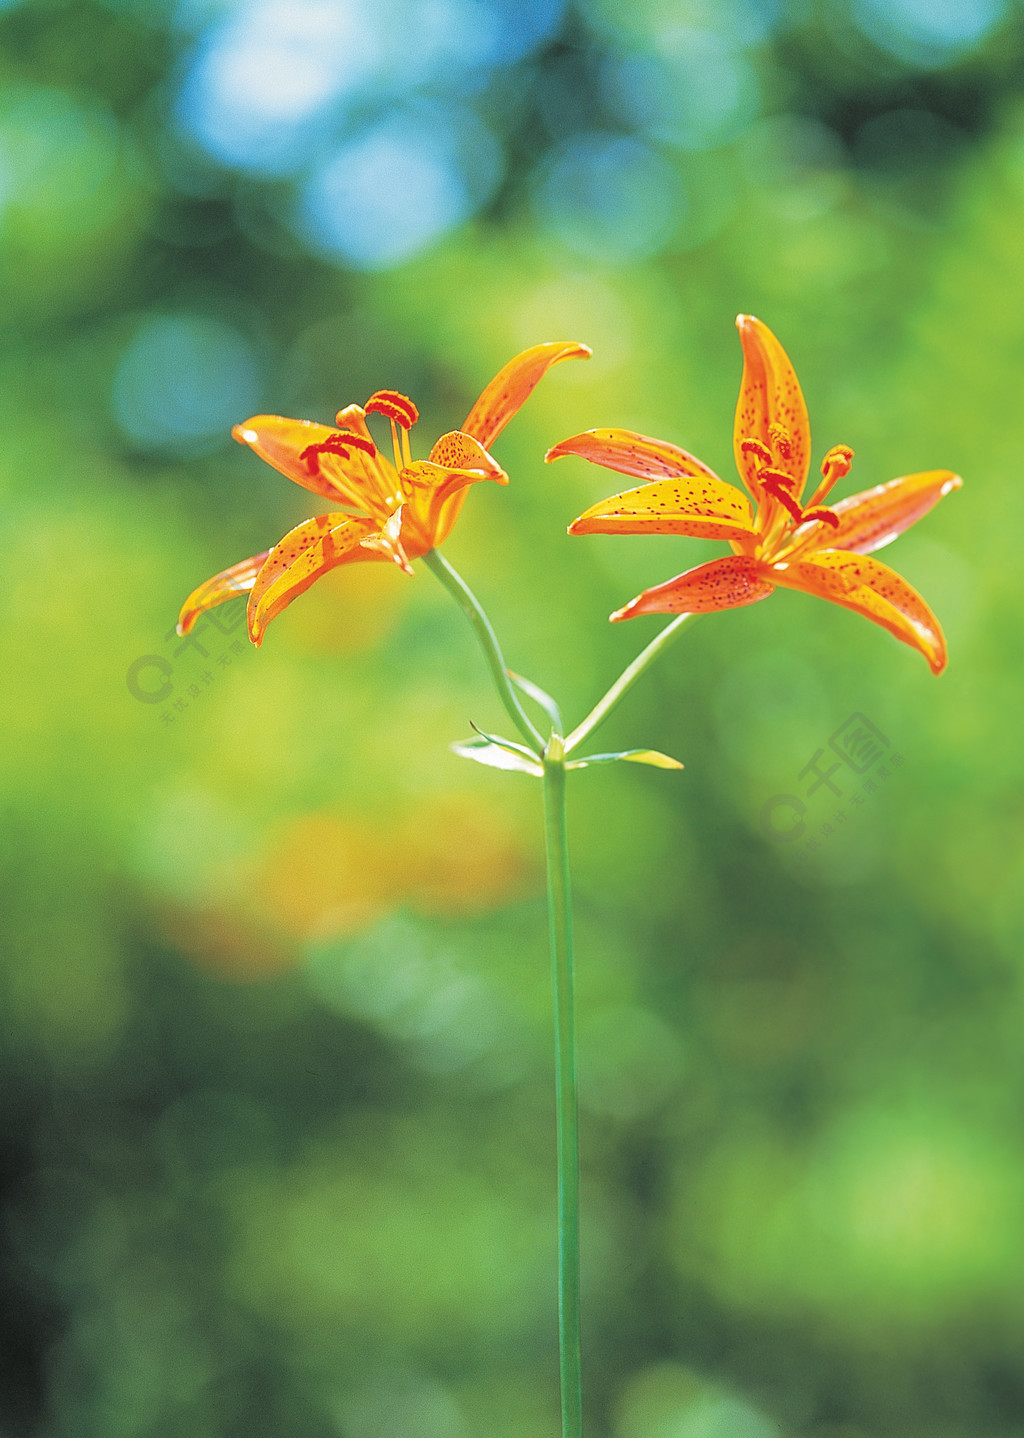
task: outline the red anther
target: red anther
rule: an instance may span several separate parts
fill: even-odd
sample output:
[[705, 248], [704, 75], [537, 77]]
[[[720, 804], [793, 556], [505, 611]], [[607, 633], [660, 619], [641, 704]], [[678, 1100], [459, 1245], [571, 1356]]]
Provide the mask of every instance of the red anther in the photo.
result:
[[827, 507], [817, 507], [804, 512], [801, 522], [820, 521], [828, 523], [834, 528], [838, 528], [840, 523], [840, 517], [835, 511]]
[[792, 457], [792, 438], [790, 432], [783, 424], [775, 422], [769, 426], [769, 439], [775, 453], [784, 461], [789, 461]]
[[353, 434], [337, 432], [330, 434], [325, 441], [307, 446], [300, 454], [300, 459], [305, 462], [308, 471], [312, 476], [319, 472], [319, 454], [332, 454], [346, 456], [348, 446], [360, 450], [372, 456], [375, 452], [375, 447], [370, 440]]
[[843, 477], [849, 472], [854, 455], [852, 449], [845, 445], [837, 445], [830, 449], [824, 457], [821, 467], [822, 476], [836, 480]]
[[789, 478], [769, 471], [762, 471], [761, 479], [765, 489], [783, 505], [798, 524], [802, 521], [803, 515], [799, 505], [786, 486], [793, 484]]
[[740, 449], [742, 453], [753, 455], [765, 466], [770, 466], [772, 462], [772, 454], [766, 446], [756, 439], [748, 438], [741, 441]]
[[418, 409], [410, 399], [396, 391], [382, 390], [372, 395], [364, 407], [366, 412], [376, 412], [382, 414], [408, 431], [417, 421], [419, 417]]
[[758, 477], [766, 488], [771, 488], [770, 482], [784, 486], [791, 490], [796, 487], [796, 481], [794, 477], [781, 470], [766, 466], [759, 469]]

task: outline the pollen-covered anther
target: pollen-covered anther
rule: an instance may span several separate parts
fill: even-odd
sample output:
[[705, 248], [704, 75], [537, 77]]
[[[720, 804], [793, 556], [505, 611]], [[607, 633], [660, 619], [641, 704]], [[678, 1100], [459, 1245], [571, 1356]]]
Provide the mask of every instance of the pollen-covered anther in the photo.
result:
[[777, 457], [786, 462], [792, 460], [793, 450], [793, 445], [791, 433], [785, 425], [777, 422], [769, 425], [769, 440], [774, 453]]
[[759, 461], [762, 466], [771, 466], [773, 457], [769, 449], [757, 439], [747, 438], [741, 441], [740, 449], [743, 454], [752, 455]]
[[838, 528], [840, 523], [840, 517], [835, 511], [827, 507], [814, 507], [803, 512], [802, 522], [820, 521], [830, 524], [833, 528]]
[[845, 445], [838, 445], [831, 448], [824, 457], [821, 467], [821, 472], [824, 477], [836, 481], [849, 473], [854, 455], [853, 449]]
[[792, 492], [796, 487], [796, 481], [793, 476], [783, 471], [770, 466], [764, 466], [759, 469], [758, 478], [764, 487], [774, 494], [776, 486], [782, 486]]
[[803, 521], [803, 512], [798, 503], [790, 491], [793, 481], [788, 477], [772, 471], [764, 470], [761, 474], [761, 479], [766, 491], [779, 501], [799, 525]]
[[831, 492], [837, 482], [848, 474], [852, 464], [854, 453], [850, 447], [845, 445], [836, 445], [825, 454], [821, 467], [822, 480], [808, 500], [808, 507], [813, 508], [821, 503]]
[[319, 472], [319, 455], [330, 454], [345, 456], [350, 449], [357, 449], [372, 456], [375, 452], [375, 447], [371, 441], [360, 436], [344, 433], [333, 433], [325, 440], [308, 446], [300, 452], [300, 459], [306, 464], [309, 474], [314, 475]]
[[366, 403], [364, 408], [367, 413], [375, 412], [383, 415], [408, 431], [418, 421], [419, 413], [414, 403], [407, 397], [396, 391], [382, 390], [374, 393]]

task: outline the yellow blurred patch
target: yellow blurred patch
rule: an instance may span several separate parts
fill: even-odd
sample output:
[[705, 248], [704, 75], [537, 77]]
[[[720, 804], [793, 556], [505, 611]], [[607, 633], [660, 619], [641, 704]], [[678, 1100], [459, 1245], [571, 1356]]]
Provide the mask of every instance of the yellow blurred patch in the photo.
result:
[[286, 821], [267, 850], [249, 886], [254, 905], [263, 920], [295, 936], [320, 938], [354, 933], [391, 911], [407, 906], [430, 915], [462, 915], [496, 908], [520, 896], [533, 885], [533, 865], [526, 859], [517, 836], [491, 806], [466, 794], [433, 799], [395, 818], [377, 814], [372, 824], [340, 814], [323, 812], [296, 817]]
[[371, 827], [330, 813], [304, 815], [285, 822], [265, 856], [252, 886], [253, 901], [272, 923], [297, 936], [336, 935], [357, 931], [393, 907], [400, 874], [377, 825]]
[[499, 806], [483, 802], [468, 794], [453, 794], [432, 799], [401, 825], [400, 836], [406, 857], [409, 901], [422, 912], [441, 915], [482, 912], [512, 901], [533, 887], [536, 866], [523, 850], [519, 836], [509, 825]]
[[390, 633], [401, 616], [408, 599], [409, 577], [390, 564], [367, 563], [341, 566], [323, 576], [290, 611], [288, 629], [291, 645], [301, 652], [320, 654], [352, 653], [376, 645]]

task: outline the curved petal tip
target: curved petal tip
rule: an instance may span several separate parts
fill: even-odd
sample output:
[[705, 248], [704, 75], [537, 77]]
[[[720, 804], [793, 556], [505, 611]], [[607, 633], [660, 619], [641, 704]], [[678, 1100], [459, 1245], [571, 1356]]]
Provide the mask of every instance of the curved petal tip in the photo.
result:
[[572, 358], [589, 358], [592, 353], [590, 347], [582, 343], [556, 341], [534, 346], [516, 356], [505, 365], [485, 388], [462, 426], [462, 431], [474, 437], [487, 449], [514, 414], [518, 411], [543, 376], [553, 365]]

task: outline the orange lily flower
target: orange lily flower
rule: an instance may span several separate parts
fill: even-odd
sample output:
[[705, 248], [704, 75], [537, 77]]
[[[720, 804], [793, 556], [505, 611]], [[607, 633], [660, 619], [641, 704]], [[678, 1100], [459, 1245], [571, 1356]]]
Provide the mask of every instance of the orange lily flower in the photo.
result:
[[[204, 611], [242, 593], [248, 593], [248, 631], [253, 644], [259, 646], [269, 623], [293, 600], [333, 567], [363, 561], [392, 562], [411, 574], [411, 562], [445, 541], [459, 514], [469, 485], [484, 479], [506, 484], [509, 478], [487, 450], [551, 366], [570, 357], [588, 357], [591, 352], [585, 345], [558, 342], [538, 345], [516, 356], [495, 376], [474, 405], [461, 430], [445, 433], [434, 445], [427, 460], [413, 461], [408, 434], [419, 417], [414, 403], [394, 390], [377, 391], [363, 407], [351, 404], [336, 415], [337, 428], [310, 421], [261, 414], [234, 428], [232, 435], [291, 480], [332, 502], [332, 510], [298, 524], [275, 547], [235, 564], [198, 587], [185, 602], [178, 620], [178, 633], [186, 635]], [[371, 412], [390, 420], [394, 461], [379, 452], [366, 421]]]
[[828, 450], [821, 467], [822, 480], [803, 504], [810, 457], [810, 434], [806, 406], [791, 362], [774, 334], [757, 318], [743, 314], [736, 318], [745, 360], [734, 429], [736, 465], [754, 503], [689, 453], [672, 444], [622, 429], [596, 429], [565, 440], [547, 452], [548, 461], [573, 454], [648, 483], [614, 496], [590, 508], [569, 527], [572, 534], [673, 534], [729, 541], [732, 552], [649, 589], [610, 616], [613, 622], [648, 613], [702, 613], [750, 604], [768, 597], [780, 585], [822, 597], [865, 616], [924, 654], [934, 674], [945, 668], [947, 653], [940, 624], [921, 596], [896, 572], [870, 556], [930, 510], [941, 497], [962, 484], [961, 477], [945, 469], [900, 477], [828, 506], [823, 503], [836, 482], [849, 472], [854, 451], [843, 444]]

